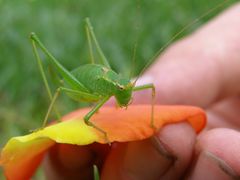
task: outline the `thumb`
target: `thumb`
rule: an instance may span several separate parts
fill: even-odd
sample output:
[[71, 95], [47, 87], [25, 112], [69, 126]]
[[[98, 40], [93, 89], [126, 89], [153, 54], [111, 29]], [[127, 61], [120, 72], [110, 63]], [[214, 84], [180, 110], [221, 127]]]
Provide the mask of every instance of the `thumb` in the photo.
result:
[[[240, 30], [240, 18], [238, 18], [240, 10], [240, 4], [238, 4], [226, 10], [226, 12], [214, 19], [209, 23], [188, 37], [172, 45], [150, 68], [143, 76], [138, 83], [141, 84], [148, 82], [153, 82], [156, 87], [156, 103], [173, 104], [188, 104], [206, 107], [219, 100], [228, 96], [235, 95], [240, 92], [240, 38], [239, 34]], [[151, 94], [144, 91], [135, 93], [135, 102], [140, 103], [150, 102]]]

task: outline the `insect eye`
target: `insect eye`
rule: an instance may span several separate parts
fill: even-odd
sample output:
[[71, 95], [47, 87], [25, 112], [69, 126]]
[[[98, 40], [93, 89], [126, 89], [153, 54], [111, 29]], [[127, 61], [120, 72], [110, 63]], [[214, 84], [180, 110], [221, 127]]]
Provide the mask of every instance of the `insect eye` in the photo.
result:
[[124, 90], [124, 87], [123, 86], [119, 86], [117, 87], [121, 90]]

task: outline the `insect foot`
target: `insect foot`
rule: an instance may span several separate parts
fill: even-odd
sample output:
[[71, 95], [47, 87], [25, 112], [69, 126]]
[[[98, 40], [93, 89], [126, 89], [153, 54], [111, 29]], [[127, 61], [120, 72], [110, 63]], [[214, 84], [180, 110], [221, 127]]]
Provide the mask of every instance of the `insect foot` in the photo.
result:
[[85, 118], [84, 119], [84, 120], [87, 125], [92, 127], [96, 129], [104, 135], [104, 139], [105, 139], [107, 144], [111, 145], [111, 143], [107, 135], [107, 132], [106, 132], [97, 126], [96, 125]]
[[150, 127], [153, 129], [154, 133], [157, 133], [158, 130], [156, 126], [152, 123], [151, 122]]
[[45, 127], [39, 127], [41, 128], [32, 129], [34, 130], [29, 130], [30, 133], [34, 133], [39, 131], [43, 129]]

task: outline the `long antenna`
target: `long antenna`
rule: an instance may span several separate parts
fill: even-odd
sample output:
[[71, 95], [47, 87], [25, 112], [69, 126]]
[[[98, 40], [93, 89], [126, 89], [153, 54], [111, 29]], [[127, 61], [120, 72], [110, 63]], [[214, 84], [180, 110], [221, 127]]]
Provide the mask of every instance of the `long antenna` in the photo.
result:
[[226, 0], [216, 6], [210, 9], [199, 17], [194, 20], [185, 26], [178, 32], [158, 50], [153, 56], [150, 60], [140, 72], [138, 76], [134, 81], [133, 84], [137, 84], [136, 83], [139, 78], [144, 72], [152, 63], [159, 55], [162, 51], [166, 49], [176, 38], [192, 26], [208, 15], [220, 8], [224, 5], [229, 1], [231, 0]]

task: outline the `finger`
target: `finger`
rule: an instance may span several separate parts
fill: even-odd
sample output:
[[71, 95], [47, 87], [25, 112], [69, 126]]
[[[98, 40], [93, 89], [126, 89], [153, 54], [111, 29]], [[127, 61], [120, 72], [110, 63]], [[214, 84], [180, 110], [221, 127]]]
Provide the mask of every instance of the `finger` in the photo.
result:
[[[157, 91], [157, 97], [156, 98], [158, 103], [179, 104], [188, 104], [206, 107], [224, 97], [238, 94], [240, 91], [240, 41], [239, 31], [240, 33], [240, 18], [238, 18], [240, 10], [240, 3], [229, 9], [224, 13], [190, 36], [176, 43], [167, 50], [151, 68], [147, 71], [142, 80], [145, 83], [151, 81], [155, 84]], [[141, 92], [137, 97], [137, 102], [149, 102], [151, 94], [150, 92], [148, 97], [145, 96], [146, 92]]]
[[228, 98], [223, 101], [220, 102], [215, 104], [210, 108], [208, 110], [208, 120], [209, 118], [208, 124], [208, 128], [224, 127], [233, 129], [238, 130], [239, 130], [240, 126], [240, 120], [239, 122], [240, 113], [239, 109], [240, 105], [240, 98], [238, 97], [231, 97], [233, 98]]
[[66, 180], [64, 179], [73, 180], [77, 179], [82, 180], [93, 179], [93, 166], [94, 164], [101, 168], [101, 167], [110, 147], [108, 145], [94, 144], [85, 146], [81, 146], [66, 144], [57, 144], [51, 148], [47, 156], [44, 161], [44, 168], [46, 176], [46, 179], [53, 180]]
[[194, 180], [201, 179], [203, 175], [209, 179], [240, 179], [240, 156], [239, 152], [240, 146], [240, 133], [236, 131], [228, 129], [220, 128], [218, 129], [210, 130], [201, 136], [196, 146], [196, 162], [190, 174], [189, 178]]
[[181, 123], [177, 124], [171, 125], [165, 127], [156, 135], [154, 139], [149, 139], [141, 141], [117, 144], [111, 151], [107, 159], [103, 168], [102, 177], [103, 180], [108, 180], [112, 179], [119, 180], [132, 180], [136, 179], [141, 180], [155, 180], [160, 178], [163, 179], [176, 179], [183, 174], [190, 161], [193, 148], [195, 140], [195, 133], [191, 127], [186, 123]]

